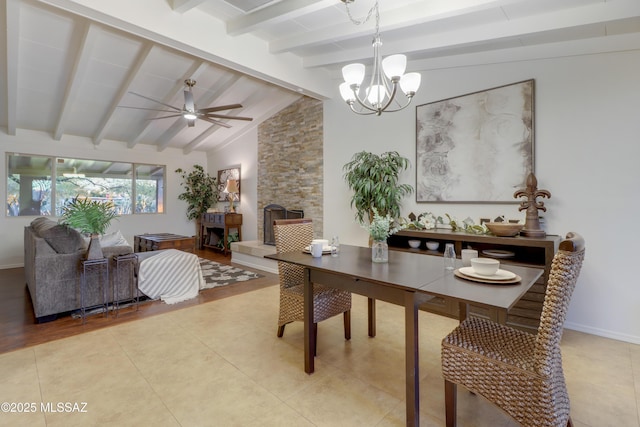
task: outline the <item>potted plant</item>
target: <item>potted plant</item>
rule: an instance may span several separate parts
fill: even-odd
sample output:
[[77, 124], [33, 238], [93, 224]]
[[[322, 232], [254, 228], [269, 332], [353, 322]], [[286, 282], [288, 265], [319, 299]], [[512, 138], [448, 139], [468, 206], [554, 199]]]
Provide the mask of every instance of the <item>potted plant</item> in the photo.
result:
[[75, 229], [82, 233], [91, 235], [91, 237], [87, 253], [87, 259], [102, 259], [103, 255], [99, 240], [99, 236], [105, 233], [109, 226], [112, 220], [118, 217], [115, 211], [113, 203], [92, 200], [84, 197], [75, 197], [63, 206], [60, 222], [62, 224]]
[[372, 261], [380, 263], [388, 262], [388, 246], [387, 241], [388, 237], [394, 234], [406, 226], [398, 223], [388, 214], [385, 216], [380, 215], [375, 207], [372, 208], [373, 214], [373, 218], [369, 224], [370, 225], [362, 225], [368, 231], [370, 236], [372, 252]]
[[180, 185], [184, 188], [184, 192], [178, 195], [178, 199], [182, 200], [187, 202], [187, 219], [196, 221], [196, 232], [198, 247], [201, 248], [201, 238], [200, 233], [202, 217], [210, 207], [217, 203], [218, 195], [217, 179], [209, 175], [201, 165], [194, 165], [192, 171], [188, 173], [180, 168], [175, 171], [181, 175], [183, 181]]
[[398, 179], [400, 172], [407, 169], [409, 165], [409, 160], [403, 157], [397, 152], [388, 152], [378, 155], [362, 151], [354, 155], [351, 161], [343, 166], [344, 176], [348, 186], [354, 193], [351, 202], [351, 207], [356, 209], [356, 218], [362, 225], [367, 219], [371, 225], [374, 218], [374, 208], [382, 218], [388, 216], [395, 218], [400, 217], [400, 203], [403, 197], [413, 192], [413, 187], [408, 184], [399, 184]]

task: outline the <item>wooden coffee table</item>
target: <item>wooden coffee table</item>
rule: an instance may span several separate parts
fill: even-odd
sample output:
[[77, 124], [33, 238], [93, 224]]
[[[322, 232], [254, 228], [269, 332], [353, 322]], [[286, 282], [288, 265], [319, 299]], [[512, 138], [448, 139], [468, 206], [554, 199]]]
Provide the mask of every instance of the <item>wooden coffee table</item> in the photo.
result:
[[134, 235], [134, 252], [143, 252], [167, 249], [176, 249], [188, 252], [194, 252], [195, 244], [195, 237], [184, 236], [168, 233], [158, 233], [154, 234]]

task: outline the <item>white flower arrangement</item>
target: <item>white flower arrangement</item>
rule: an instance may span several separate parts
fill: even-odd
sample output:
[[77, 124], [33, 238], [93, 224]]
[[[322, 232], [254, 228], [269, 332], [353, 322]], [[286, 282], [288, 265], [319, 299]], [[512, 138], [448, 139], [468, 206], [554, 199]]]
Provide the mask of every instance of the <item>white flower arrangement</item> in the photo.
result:
[[373, 217], [373, 221], [368, 225], [363, 224], [362, 227], [367, 230], [374, 241], [385, 241], [390, 236], [407, 227], [402, 224], [399, 224], [388, 214], [384, 217], [379, 214], [376, 208], [372, 208], [374, 214]]
[[423, 230], [423, 229], [430, 230], [436, 228], [438, 223], [443, 224], [443, 220], [442, 217], [437, 217], [430, 212], [426, 212], [419, 215], [416, 219], [412, 221], [407, 218], [400, 218], [399, 223], [405, 228]]
[[[418, 218], [412, 221], [406, 218], [400, 218], [399, 222], [403, 229], [404, 228], [423, 230], [429, 230], [438, 228], [438, 224], [445, 224], [445, 222], [441, 216], [436, 216], [430, 212], [426, 212], [419, 215]], [[475, 234], [486, 234], [490, 232], [484, 224], [479, 225], [474, 223], [474, 222], [469, 216], [463, 221], [458, 220], [457, 218], [445, 213], [445, 215], [448, 221], [448, 226], [455, 232], [465, 232]]]

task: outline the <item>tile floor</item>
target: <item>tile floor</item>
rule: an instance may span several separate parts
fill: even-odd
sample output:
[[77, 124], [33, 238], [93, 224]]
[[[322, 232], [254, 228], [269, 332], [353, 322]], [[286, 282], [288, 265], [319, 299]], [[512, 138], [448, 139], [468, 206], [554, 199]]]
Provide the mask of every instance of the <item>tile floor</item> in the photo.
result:
[[[351, 342], [344, 342], [341, 316], [331, 319], [319, 325], [318, 352], [315, 374], [309, 376], [303, 372], [301, 322], [288, 325], [283, 339], [276, 338], [278, 287], [271, 287], [167, 313], [0, 355], [0, 402], [14, 403], [13, 409], [22, 409], [26, 403], [35, 403], [35, 413], [0, 412], [0, 426], [82, 426], [93, 425], [144, 426], [404, 426], [404, 337], [402, 308], [377, 302], [377, 338], [368, 338], [366, 330], [366, 299], [354, 294]], [[624, 426], [639, 427], [640, 387], [640, 346], [566, 330], [563, 342], [564, 365], [572, 406], [572, 416], [576, 427]], [[444, 426], [443, 388], [439, 357], [440, 341], [456, 324], [455, 320], [420, 312], [421, 426]], [[459, 388], [459, 426], [516, 426], [514, 422], [480, 398]]]

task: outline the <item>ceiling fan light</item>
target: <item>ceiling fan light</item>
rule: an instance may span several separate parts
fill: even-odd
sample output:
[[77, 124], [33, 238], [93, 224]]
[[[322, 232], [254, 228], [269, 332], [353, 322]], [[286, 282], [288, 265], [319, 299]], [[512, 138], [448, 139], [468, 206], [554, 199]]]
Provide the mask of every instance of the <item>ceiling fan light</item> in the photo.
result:
[[387, 57], [382, 60], [382, 67], [385, 74], [389, 79], [400, 78], [404, 73], [406, 68], [406, 64], [407, 60], [405, 55], [401, 54], [395, 54]]
[[197, 119], [197, 117], [195, 113], [189, 112], [187, 112], [183, 114], [183, 117], [188, 120], [193, 120]]
[[365, 68], [364, 64], [355, 63], [347, 65], [342, 68], [342, 74], [345, 81], [350, 86], [354, 84], [360, 86], [364, 78], [365, 74]]
[[408, 96], [413, 96], [417, 91], [420, 85], [421, 81], [421, 74], [416, 72], [406, 73], [401, 79], [400, 82], [400, 86], [403, 92]]

